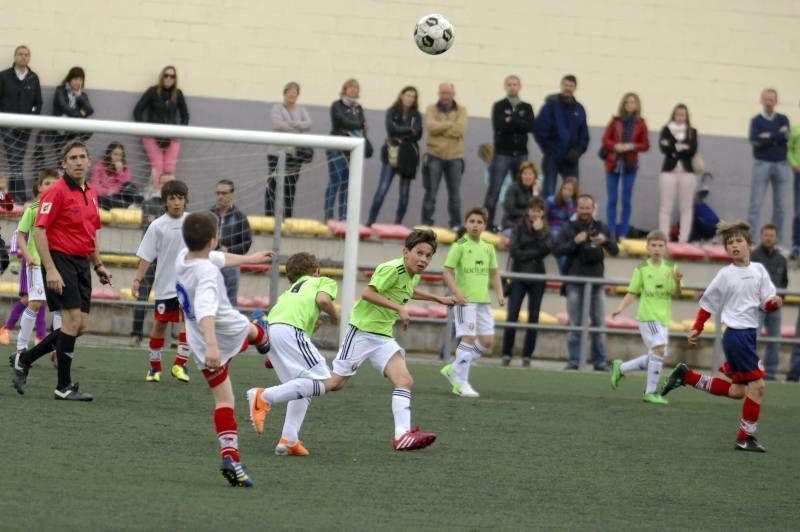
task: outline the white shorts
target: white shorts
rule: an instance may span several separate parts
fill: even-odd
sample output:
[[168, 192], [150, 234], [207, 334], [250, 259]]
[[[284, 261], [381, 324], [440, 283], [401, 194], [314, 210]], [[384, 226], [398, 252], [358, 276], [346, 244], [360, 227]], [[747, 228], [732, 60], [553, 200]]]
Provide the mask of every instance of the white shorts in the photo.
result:
[[456, 337], [473, 336], [493, 336], [495, 333], [495, 321], [491, 311], [491, 305], [482, 303], [469, 303], [465, 305], [457, 305], [453, 307], [454, 317], [456, 332]]
[[46, 301], [45, 288], [41, 268], [40, 266], [34, 266], [28, 265], [27, 268], [28, 294], [28, 301], [39, 301], [43, 302]]
[[405, 351], [394, 338], [362, 331], [350, 325], [347, 330], [343, 343], [333, 363], [333, 372], [342, 376], [354, 376], [362, 363], [369, 360], [375, 369], [382, 375], [390, 359], [398, 352], [405, 358]]
[[648, 349], [652, 349], [659, 346], [666, 346], [668, 343], [669, 331], [667, 326], [655, 321], [649, 321], [645, 322], [639, 322], [639, 328], [642, 339]]
[[293, 326], [279, 323], [280, 324], [270, 324], [269, 333], [271, 348], [268, 356], [279, 379], [284, 382], [297, 378], [306, 378], [316, 380], [324, 380], [330, 378], [331, 373], [323, 357], [304, 331]]

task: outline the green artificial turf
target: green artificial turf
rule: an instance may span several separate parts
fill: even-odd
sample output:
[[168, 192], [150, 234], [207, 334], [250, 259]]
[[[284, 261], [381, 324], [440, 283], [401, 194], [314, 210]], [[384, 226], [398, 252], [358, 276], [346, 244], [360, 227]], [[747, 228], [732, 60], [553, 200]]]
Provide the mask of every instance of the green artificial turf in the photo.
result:
[[267, 421], [265, 434], [259, 438], [250, 428], [244, 391], [252, 385], [276, 384], [276, 378], [254, 354], [236, 358], [231, 372], [236, 392], [241, 454], [256, 485], [253, 489], [230, 488], [218, 473], [217, 445], [211, 419], [214, 400], [196, 369], [191, 384], [179, 384], [164, 371], [161, 384], [144, 383], [147, 355], [141, 351], [80, 349], [73, 365], [74, 377], [97, 399], [91, 404], [55, 402], [51, 397], [56, 375], [45, 358], [32, 370], [27, 394], [22, 398], [6, 385], [0, 388], [0, 453], [0, 530], [411, 530], [415, 529], [510, 530], [562, 529], [625, 530], [793, 529], [797, 526], [798, 453], [800, 386], [769, 384], [759, 428], [766, 456], [733, 451], [741, 403], [684, 388], [674, 391], [666, 408], [641, 402], [643, 379], [628, 376], [616, 393], [609, 388], [608, 374], [582, 374], [483, 367], [473, 368], [472, 381], [483, 397], [476, 400], [453, 397], [435, 365], [414, 364], [413, 422], [440, 437], [432, 448], [410, 453], [392, 452], [391, 387], [366, 364], [345, 390], [313, 401], [303, 433], [310, 458], [273, 456], [285, 409], [276, 406]]

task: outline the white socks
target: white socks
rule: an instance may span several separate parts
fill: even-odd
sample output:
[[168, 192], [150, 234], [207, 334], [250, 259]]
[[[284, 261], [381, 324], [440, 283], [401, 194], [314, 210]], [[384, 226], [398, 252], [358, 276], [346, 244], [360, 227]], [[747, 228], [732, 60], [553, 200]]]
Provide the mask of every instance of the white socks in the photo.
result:
[[399, 438], [410, 430], [411, 420], [411, 391], [403, 388], [395, 388], [392, 393], [392, 409], [395, 425], [395, 439]]
[[664, 358], [651, 353], [647, 365], [647, 381], [645, 393], [648, 394], [653, 394], [657, 393], [658, 386], [663, 366]]
[[462, 341], [458, 345], [456, 352], [455, 361], [452, 365], [457, 382], [462, 383], [469, 382], [469, 374], [471, 362], [476, 360], [486, 353], [487, 349], [476, 339], [474, 344], [467, 344]]
[[285, 419], [282, 433], [282, 437], [287, 439], [290, 445], [294, 445], [299, 440], [299, 431], [302, 425], [310, 403], [310, 399], [304, 398], [292, 400], [287, 403]]
[[262, 392], [262, 397], [268, 404], [272, 405], [304, 398], [309, 398], [315, 396], [321, 396], [325, 394], [325, 388], [323, 382], [305, 378], [295, 378], [283, 384], [267, 388]]
[[29, 344], [31, 335], [37, 318], [37, 313], [28, 307], [24, 311], [19, 322], [20, 328], [17, 338], [17, 350], [27, 349]]
[[632, 371], [644, 371], [647, 367], [648, 362], [649, 358], [649, 354], [643, 354], [636, 358], [622, 363], [620, 367], [621, 374], [626, 374]]

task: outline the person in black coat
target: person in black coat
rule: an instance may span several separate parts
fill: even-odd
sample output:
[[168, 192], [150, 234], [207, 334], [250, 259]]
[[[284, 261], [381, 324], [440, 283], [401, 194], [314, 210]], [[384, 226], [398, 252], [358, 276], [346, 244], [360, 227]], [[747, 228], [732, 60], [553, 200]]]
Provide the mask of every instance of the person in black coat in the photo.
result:
[[401, 91], [396, 101], [386, 112], [386, 122], [387, 138], [381, 153], [382, 165], [379, 183], [372, 202], [366, 226], [371, 226], [376, 220], [395, 174], [400, 174], [399, 199], [394, 224], [401, 224], [407, 210], [409, 199], [410, 183], [415, 178], [419, 160], [419, 151], [418, 142], [422, 135], [422, 117], [418, 110], [418, 92], [414, 86], [406, 86]]
[[679, 243], [689, 242], [693, 220], [693, 213], [696, 184], [696, 173], [703, 170], [695, 167], [693, 160], [698, 148], [697, 130], [691, 126], [688, 108], [681, 103], [674, 107], [669, 123], [661, 129], [659, 141], [659, 148], [664, 155], [659, 182], [659, 229], [666, 234], [670, 235], [673, 208], [677, 199], [679, 204], [680, 218], [680, 226]]
[[527, 216], [531, 198], [535, 195], [538, 181], [538, 170], [534, 162], [527, 161], [521, 165], [518, 177], [507, 190], [504, 202], [504, 213], [502, 223], [505, 232], [509, 234], [514, 227]]
[[[544, 200], [537, 197], [529, 199], [527, 213], [513, 228], [510, 248], [511, 272], [546, 274], [543, 260], [551, 253], [552, 245], [551, 234], [546, 221], [546, 206]], [[523, 299], [528, 296], [528, 323], [538, 323], [541, 304], [545, 288], [545, 281], [528, 281], [513, 279], [510, 285], [508, 297], [507, 322], [517, 323]], [[510, 327], [505, 329], [502, 349], [504, 366], [509, 366], [511, 359], [517, 329]], [[527, 329], [522, 354], [524, 367], [529, 367], [536, 343], [537, 331], [533, 329]]]
[[[53, 109], [53, 117], [87, 118], [95, 113], [85, 90], [85, 70], [78, 66], [70, 68], [62, 83], [54, 90]], [[34, 157], [37, 170], [41, 170], [49, 166], [53, 166], [54, 162], [59, 160], [64, 147], [73, 140], [87, 141], [93, 135], [89, 133], [78, 133], [66, 131], [44, 132], [50, 139], [37, 137], [37, 145], [34, 152]], [[46, 140], [51, 140], [53, 153], [48, 157], [45, 153]]]
[[[31, 55], [30, 50], [27, 46], [18, 46], [14, 52], [14, 62], [12, 67], [0, 72], [0, 112], [22, 114], [41, 114], [42, 106], [42, 98], [40, 82], [37, 74], [28, 68]], [[27, 200], [27, 194], [23, 172], [25, 154], [31, 131], [27, 129], [15, 128], [1, 128], [0, 133], [3, 138], [3, 145], [9, 172], [9, 191], [15, 202], [22, 203]]]
[[[189, 112], [183, 93], [178, 87], [177, 73], [174, 66], [167, 66], [162, 71], [157, 85], [148, 88], [137, 103], [133, 111], [134, 119], [138, 122], [145, 122], [157, 124], [180, 125], [189, 125]], [[177, 161], [180, 152], [181, 142], [178, 138], [163, 138], [143, 137], [142, 142], [150, 163], [152, 170], [151, 174], [154, 192], [160, 190], [160, 179], [162, 174], [175, 174]]]

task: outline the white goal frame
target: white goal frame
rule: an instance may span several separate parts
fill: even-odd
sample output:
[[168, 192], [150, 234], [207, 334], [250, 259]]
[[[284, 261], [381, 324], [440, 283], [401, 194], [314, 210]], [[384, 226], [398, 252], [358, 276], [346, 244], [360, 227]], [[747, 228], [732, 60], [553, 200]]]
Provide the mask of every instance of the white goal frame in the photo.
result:
[[0, 127], [46, 130], [107, 133], [143, 137], [162, 137], [233, 143], [242, 143], [292, 147], [298, 146], [338, 150], [349, 153], [349, 171], [347, 212], [343, 259], [343, 279], [340, 300], [341, 308], [340, 339], [343, 339], [352, 307], [355, 303], [358, 268], [359, 226], [362, 192], [365, 139], [354, 137], [298, 134], [206, 127], [167, 125], [132, 122], [54, 117], [0, 113]]

